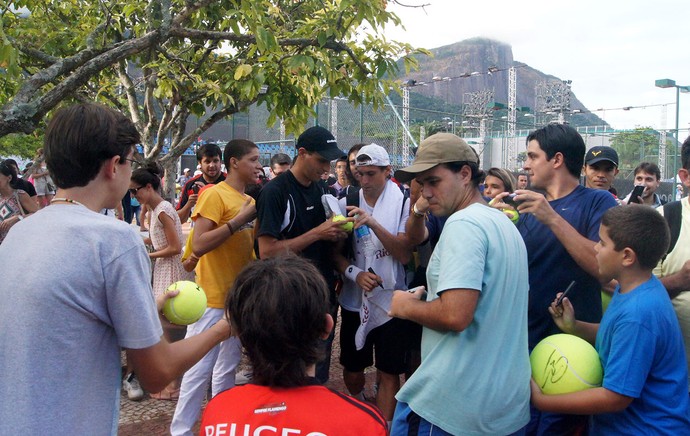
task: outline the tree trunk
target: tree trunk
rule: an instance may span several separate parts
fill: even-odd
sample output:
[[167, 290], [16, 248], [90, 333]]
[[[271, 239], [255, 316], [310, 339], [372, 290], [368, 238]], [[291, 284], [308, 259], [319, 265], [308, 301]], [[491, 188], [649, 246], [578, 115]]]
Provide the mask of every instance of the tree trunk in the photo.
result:
[[176, 180], [178, 176], [177, 171], [177, 159], [162, 159], [158, 162], [163, 166], [164, 171], [165, 183], [162, 187], [162, 191], [161, 196], [175, 206], [175, 196]]

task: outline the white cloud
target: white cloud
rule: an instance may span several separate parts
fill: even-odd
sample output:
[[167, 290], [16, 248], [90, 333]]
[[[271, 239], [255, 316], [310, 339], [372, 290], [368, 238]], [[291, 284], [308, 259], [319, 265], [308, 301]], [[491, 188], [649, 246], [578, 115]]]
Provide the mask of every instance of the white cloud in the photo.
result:
[[[388, 38], [408, 42], [415, 46], [433, 48], [454, 43], [471, 37], [484, 36], [511, 44], [514, 58], [546, 73], [573, 81], [573, 91], [590, 110], [675, 103], [675, 90], [654, 88], [654, 80], [664, 78], [674, 79], [680, 85], [690, 85], [690, 59], [689, 52], [690, 4], [685, 0], [660, 0], [653, 2], [638, 0], [583, 0], [576, 2], [494, 0], [480, 3], [456, 0], [409, 0], [403, 3], [430, 3], [423, 11], [389, 4], [389, 8], [400, 16], [407, 30], [388, 28], [385, 33]], [[645, 125], [660, 127], [661, 110], [658, 106], [644, 109], [608, 110], [603, 115], [616, 129]], [[680, 118], [681, 138], [685, 137], [690, 123], [690, 94], [680, 94]], [[675, 104], [667, 107], [668, 115], [667, 128], [673, 128], [675, 123]]]

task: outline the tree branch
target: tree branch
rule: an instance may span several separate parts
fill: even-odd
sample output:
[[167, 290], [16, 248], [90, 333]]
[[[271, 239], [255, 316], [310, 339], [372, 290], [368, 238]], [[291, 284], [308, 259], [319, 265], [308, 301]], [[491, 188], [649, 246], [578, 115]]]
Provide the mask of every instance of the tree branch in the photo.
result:
[[135, 84], [127, 73], [126, 68], [127, 64], [127, 60], [120, 60], [117, 65], [117, 72], [128, 102], [128, 110], [131, 119], [137, 127], [139, 131], [142, 131], [143, 125], [137, 99]]
[[162, 0], [160, 5], [162, 17], [161, 30], [161, 35], [163, 40], [167, 39], [169, 31], [172, 26], [172, 22], [171, 7], [170, 0]]
[[[101, 0], [99, 3], [101, 7], [105, 12], [106, 19], [104, 21], [94, 28], [92, 32], [87, 36], [86, 40], [86, 44], [87, 48], [94, 48], [96, 44], [96, 37], [107, 29], [111, 22], [112, 17], [112, 13], [110, 8]], [[104, 36], [105, 39], [105, 33]]]
[[[188, 38], [194, 40], [222, 40], [230, 42], [237, 42], [247, 44], [256, 44], [256, 36], [244, 34], [239, 35], [231, 32], [211, 31], [200, 30], [178, 27], [170, 30], [170, 35], [175, 37]], [[357, 66], [364, 72], [368, 74], [372, 73], [357, 57], [347, 45], [331, 39], [326, 41], [323, 47], [336, 52], [346, 52]], [[308, 47], [322, 47], [319, 43], [317, 39], [301, 38], [287, 38], [276, 41], [280, 47], [297, 47], [301, 48]]]
[[[178, 141], [173, 139], [174, 148], [171, 148], [170, 152], [161, 159], [161, 163], [179, 158], [190, 145], [201, 135], [216, 123], [228, 116], [242, 111], [255, 102], [255, 101], [250, 101], [244, 102], [237, 106], [228, 106], [214, 113], [195, 129]], [[178, 129], [181, 136], [185, 129]]]
[[145, 88], [144, 93], [144, 109], [146, 117], [146, 124], [144, 128], [150, 139], [153, 135], [153, 127], [157, 122], [157, 116], [155, 110], [155, 103], [153, 94], [157, 84], [157, 74], [153, 72], [151, 68], [143, 68]]
[[[30, 133], [46, 114], [58, 104], [67, 96], [72, 94], [96, 74], [119, 60], [140, 52], [158, 42], [159, 36], [158, 32], [151, 32], [141, 37], [116, 44], [108, 50], [91, 50], [87, 49], [71, 57], [56, 62], [49, 67], [36, 73], [24, 83], [13, 99], [6, 103], [0, 111], [0, 138], [8, 133], [21, 132]], [[61, 75], [72, 72], [71, 75], [60, 82], [53, 88], [41, 96], [35, 97], [39, 89], [46, 84], [53, 81]]]
[[179, 26], [187, 20], [193, 13], [202, 8], [214, 2], [214, 0], [201, 0], [194, 3], [188, 1], [186, 6], [178, 13], [172, 21], [171, 29]]
[[390, 0], [391, 3], [396, 4], [403, 7], [410, 8], [424, 8], [431, 5], [431, 3], [427, 3], [420, 5], [412, 5], [401, 3], [400, 1], [396, 0]]
[[29, 47], [25, 46], [20, 42], [13, 38], [8, 36], [7, 38], [10, 42], [12, 46], [26, 55], [27, 57], [38, 60], [42, 62], [47, 66], [54, 64], [62, 59], [50, 55], [42, 51]]

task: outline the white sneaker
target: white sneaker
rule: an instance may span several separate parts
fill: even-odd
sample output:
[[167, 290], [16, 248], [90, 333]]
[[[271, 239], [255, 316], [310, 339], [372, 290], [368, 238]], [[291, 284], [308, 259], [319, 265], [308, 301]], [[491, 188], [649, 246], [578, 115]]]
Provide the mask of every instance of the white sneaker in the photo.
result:
[[253, 372], [251, 371], [246, 371], [244, 372], [236, 375], [235, 382], [236, 385], [244, 385], [252, 382], [253, 376]]
[[126, 392], [129, 400], [138, 401], [142, 399], [144, 395], [144, 392], [141, 387], [134, 373], [129, 373], [131, 374], [126, 375], [122, 383], [123, 388]]

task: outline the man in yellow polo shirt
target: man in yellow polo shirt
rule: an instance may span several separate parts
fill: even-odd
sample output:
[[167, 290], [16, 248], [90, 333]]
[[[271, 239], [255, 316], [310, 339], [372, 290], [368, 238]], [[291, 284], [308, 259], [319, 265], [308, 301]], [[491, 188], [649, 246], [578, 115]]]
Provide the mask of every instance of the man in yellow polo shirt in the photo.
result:
[[[258, 148], [253, 142], [246, 140], [232, 140], [226, 145], [223, 155], [224, 163], [228, 172], [226, 180], [204, 190], [194, 210], [192, 218], [195, 222], [194, 234], [192, 239], [193, 255], [200, 259], [196, 268], [196, 282], [204, 289], [209, 304], [201, 319], [188, 327], [186, 337], [194, 336], [207, 329], [223, 317], [226, 295], [239, 272], [251, 261], [255, 259], [254, 250], [253, 223], [256, 213], [254, 200], [243, 192], [247, 184], [257, 183], [261, 167]], [[199, 417], [209, 380], [212, 379], [212, 394], [215, 395], [234, 386], [235, 382], [235, 370], [241, 359], [241, 347], [238, 337], [232, 337], [213, 349], [200, 361], [185, 373], [181, 386], [179, 399], [170, 428], [172, 435], [192, 435], [192, 429]]]

